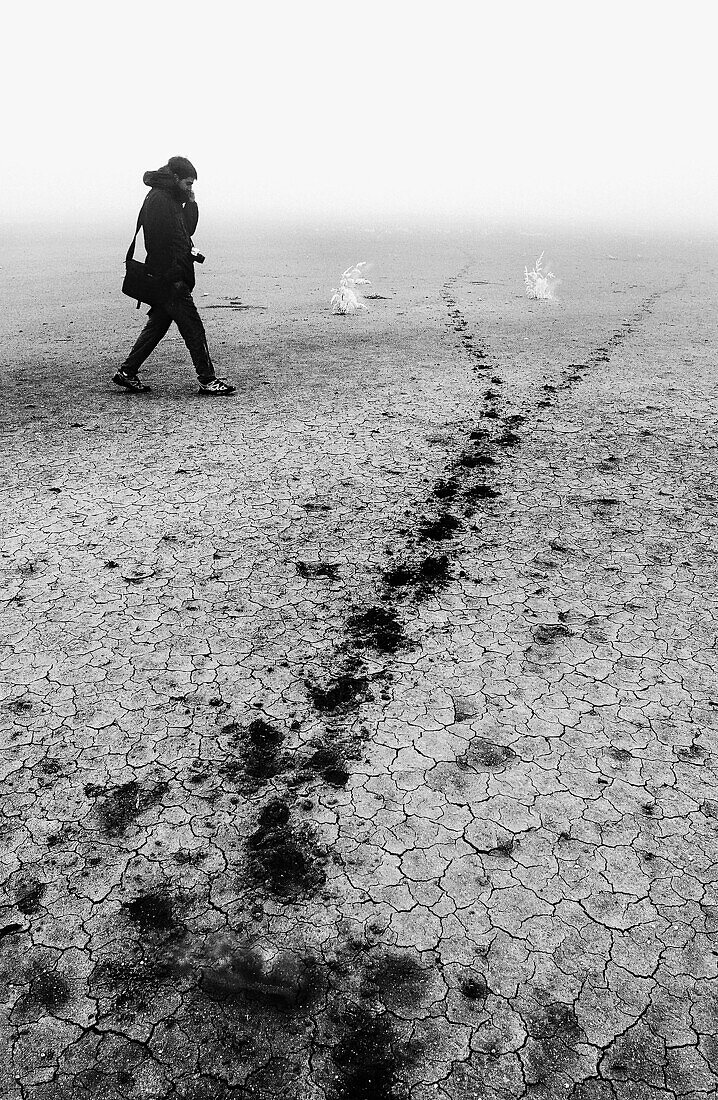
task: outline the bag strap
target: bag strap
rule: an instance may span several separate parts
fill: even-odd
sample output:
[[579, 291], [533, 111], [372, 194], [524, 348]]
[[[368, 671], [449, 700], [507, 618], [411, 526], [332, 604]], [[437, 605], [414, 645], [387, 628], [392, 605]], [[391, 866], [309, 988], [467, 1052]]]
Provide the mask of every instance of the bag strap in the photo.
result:
[[126, 255], [126, 263], [130, 261], [133, 258], [135, 249], [136, 239], [142, 224], [142, 217], [144, 209], [144, 201], [138, 215], [135, 233]]

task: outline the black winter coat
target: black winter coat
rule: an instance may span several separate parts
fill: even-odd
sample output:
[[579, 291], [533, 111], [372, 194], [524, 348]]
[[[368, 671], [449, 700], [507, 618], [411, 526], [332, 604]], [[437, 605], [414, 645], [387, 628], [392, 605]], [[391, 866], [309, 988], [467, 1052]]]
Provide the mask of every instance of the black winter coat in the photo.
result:
[[146, 261], [148, 270], [169, 285], [181, 281], [192, 289], [195, 283], [191, 236], [198, 222], [198, 208], [196, 203], [186, 200], [186, 194], [177, 184], [173, 174], [166, 166], [158, 170], [146, 172], [142, 181], [151, 188], [142, 206], [141, 219], [147, 256]]

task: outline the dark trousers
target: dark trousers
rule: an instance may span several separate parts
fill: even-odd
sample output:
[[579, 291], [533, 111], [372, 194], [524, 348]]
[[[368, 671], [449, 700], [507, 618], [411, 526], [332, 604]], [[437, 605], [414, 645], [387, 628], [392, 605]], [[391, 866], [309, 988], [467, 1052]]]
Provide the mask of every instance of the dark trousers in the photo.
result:
[[131, 377], [136, 376], [140, 367], [151, 354], [168, 331], [174, 320], [189, 351], [200, 382], [207, 382], [214, 378], [215, 374], [209, 351], [204, 327], [190, 292], [186, 291], [170, 295], [159, 305], [155, 305], [149, 310], [147, 322], [123, 365], [124, 372]]

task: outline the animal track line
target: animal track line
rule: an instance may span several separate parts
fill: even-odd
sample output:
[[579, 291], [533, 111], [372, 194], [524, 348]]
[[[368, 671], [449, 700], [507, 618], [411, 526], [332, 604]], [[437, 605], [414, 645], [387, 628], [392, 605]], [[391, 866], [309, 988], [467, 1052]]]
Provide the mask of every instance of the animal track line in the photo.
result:
[[[349, 761], [363, 755], [364, 745], [350, 730], [360, 705], [390, 697], [387, 667], [382, 673], [370, 672], [370, 662], [378, 655], [388, 663], [399, 653], [418, 644], [406, 632], [406, 617], [401, 614], [402, 605], [416, 607], [456, 578], [451, 568], [466, 538], [470, 540], [480, 530], [475, 522], [467, 529], [466, 519], [474, 515], [479, 507], [493, 507], [502, 494], [496, 483], [498, 473], [510, 474], [512, 452], [522, 441], [517, 429], [542, 408], [555, 404], [545, 397], [518, 413], [506, 407], [501, 411], [503, 381], [484, 341], [472, 333], [453, 289], [465, 277], [473, 265], [469, 263], [444, 283], [441, 296], [448, 312], [448, 330], [456, 335], [477, 376], [487, 374], [490, 384], [483, 393], [478, 415], [463, 426], [448, 458], [412, 528], [406, 525], [396, 527], [397, 540], [389, 561], [376, 577], [375, 600], [345, 610], [331, 655], [322, 668], [304, 679], [311, 707], [325, 726], [325, 734], [315, 742], [315, 751], [309, 759], [286, 760], [286, 765], [274, 776], [272, 796], [294, 799], [290, 792], [310, 769], [313, 780], [343, 787], [350, 777]], [[629, 337], [663, 291], [655, 291], [581, 362], [563, 367], [558, 384], [544, 383], [543, 392], [567, 393], [592, 369], [609, 360], [611, 354]]]

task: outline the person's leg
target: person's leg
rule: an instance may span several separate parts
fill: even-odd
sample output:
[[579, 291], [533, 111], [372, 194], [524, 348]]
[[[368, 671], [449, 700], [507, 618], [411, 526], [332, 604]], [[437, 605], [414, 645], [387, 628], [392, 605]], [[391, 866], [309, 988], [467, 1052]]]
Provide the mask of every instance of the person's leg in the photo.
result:
[[135, 378], [141, 365], [155, 349], [170, 328], [172, 321], [172, 317], [168, 311], [161, 306], [153, 306], [149, 312], [147, 322], [121, 368], [122, 373], [129, 378]]
[[206, 383], [212, 381], [215, 377], [214, 367], [212, 363], [207, 342], [204, 326], [190, 292], [175, 294], [167, 307], [172, 318], [175, 322], [190, 353], [200, 383]]

